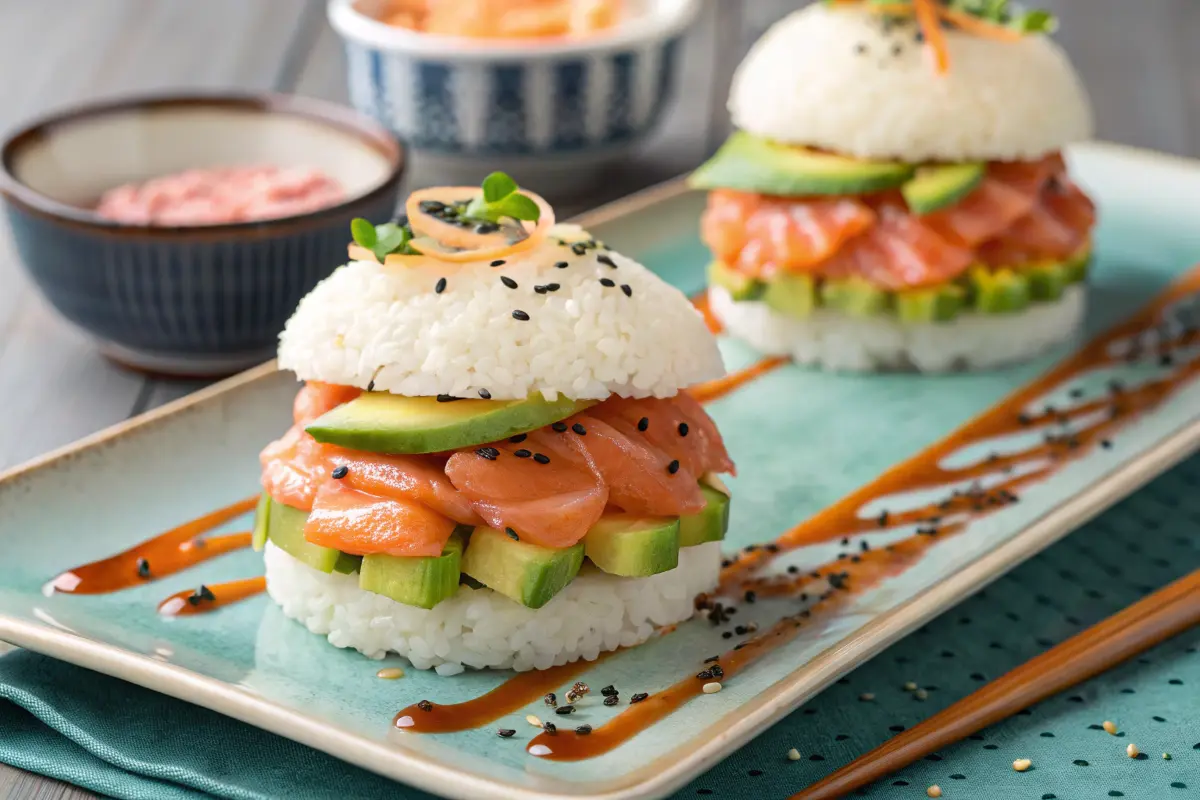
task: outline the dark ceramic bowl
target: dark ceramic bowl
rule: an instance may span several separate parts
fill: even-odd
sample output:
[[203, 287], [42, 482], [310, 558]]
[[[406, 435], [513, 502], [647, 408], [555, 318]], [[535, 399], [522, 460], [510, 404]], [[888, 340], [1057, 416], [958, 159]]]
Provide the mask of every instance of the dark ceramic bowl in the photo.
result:
[[[346, 258], [350, 219], [361, 216], [379, 222], [394, 215], [405, 158], [392, 133], [351, 110], [321, 101], [277, 95], [197, 95], [133, 99], [87, 106], [47, 117], [11, 135], [0, 148], [0, 191], [20, 256], [37, 285], [61, 314], [93, 336], [104, 354], [128, 366], [154, 373], [207, 377], [232, 373], [272, 357], [280, 330], [302, 297]], [[187, 227], [158, 227], [120, 224], [100, 218], [91, 209], [107, 188], [195, 168], [259, 163], [319, 168], [343, 183], [347, 200], [333, 207], [280, 219]]]

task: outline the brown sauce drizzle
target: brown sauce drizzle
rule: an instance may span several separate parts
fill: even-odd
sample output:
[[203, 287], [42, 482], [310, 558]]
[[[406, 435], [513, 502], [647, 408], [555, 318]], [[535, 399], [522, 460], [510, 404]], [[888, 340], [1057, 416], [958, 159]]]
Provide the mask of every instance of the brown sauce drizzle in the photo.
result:
[[207, 586], [202, 586], [194, 590], [187, 590], [174, 594], [158, 605], [158, 613], [166, 617], [187, 616], [209, 612], [262, 593], [266, 590], [266, 578], [262, 576]]
[[544, 670], [535, 670], [516, 674], [489, 692], [475, 699], [452, 705], [441, 705], [424, 701], [409, 706], [398, 713], [394, 720], [395, 727], [409, 732], [428, 733], [446, 733], [466, 730], [483, 726], [506, 714], [514, 712], [541, 698], [565, 684], [569, 684], [575, 677], [605, 658], [609, 654], [602, 654], [596, 662], [578, 661]]
[[254, 510], [259, 499], [257, 495], [205, 515], [168, 531], [109, 558], [83, 565], [60, 574], [47, 584], [45, 591], [75, 594], [102, 594], [115, 592], [168, 576], [223, 554], [251, 545], [251, 533], [237, 533], [200, 539], [202, 534], [230, 520]]
[[[1090, 373], [1121, 364], [1126, 358], [1112, 352], [1112, 344], [1154, 330], [1163, 311], [1172, 303], [1200, 290], [1199, 268], [1171, 288], [1130, 321], [1110, 331], [1046, 374], [917, 456], [890, 469], [874, 481], [787, 532], [771, 545], [747, 547], [722, 570], [721, 591], [729, 595], [752, 590], [758, 597], [796, 596], [809, 590], [817, 601], [811, 608], [786, 617], [719, 657], [724, 682], [764, 655], [828, 620], [826, 613], [914, 565], [935, 542], [965, 532], [969, 523], [1019, 501], [1018, 491], [1041, 481], [1098, 446], [1108, 446], [1107, 438], [1140, 413], [1158, 406], [1200, 373], [1200, 358], [1172, 367], [1171, 353], [1180, 347], [1200, 343], [1195, 327], [1155, 348], [1168, 373], [1135, 386], [1110, 385], [1105, 398], [1070, 403], [1061, 409], [1034, 407], [1034, 403]], [[583, 735], [567, 729], [537, 735], [528, 745], [530, 754], [564, 762], [594, 757], [618, 747], [699, 695], [710, 678], [688, 677], [626, 708], [608, 722]], [[891, 530], [916, 525], [916, 533], [882, 547], [841, 554], [837, 560], [801, 575], [756, 575], [780, 554], [800, 547], [866, 533]], [[503, 687], [462, 705], [434, 706], [439, 718], [456, 719], [452, 727], [437, 727], [441, 731], [480, 727], [522, 707]], [[997, 452], [963, 467], [944, 466], [945, 459], [965, 448], [1025, 433], [1040, 440], [1018, 452]], [[922, 490], [938, 491], [943, 500], [918, 509], [866, 518], [861, 510], [883, 499]], [[548, 686], [563, 685], [570, 676], [558, 676], [521, 695], [530, 703]], [[417, 720], [430, 713], [414, 706], [403, 712]], [[432, 726], [414, 725], [407, 730], [432, 731]], [[503, 708], [488, 698], [505, 697]]]

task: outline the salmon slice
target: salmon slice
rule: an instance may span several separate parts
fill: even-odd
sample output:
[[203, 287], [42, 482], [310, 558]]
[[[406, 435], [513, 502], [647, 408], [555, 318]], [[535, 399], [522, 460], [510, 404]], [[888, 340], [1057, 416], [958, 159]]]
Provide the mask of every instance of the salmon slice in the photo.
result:
[[564, 436], [565, 441], [583, 457], [609, 490], [608, 502], [629, 513], [657, 516], [676, 516], [697, 513], [706, 505], [695, 474], [680, 464], [673, 474], [668, 467], [674, 459], [663, 451], [649, 444], [634, 425], [616, 417], [607, 422], [586, 413], [572, 418], [573, 422], [585, 426], [586, 436]]
[[1019, 219], [1029, 213], [1036, 205], [1036, 194], [1026, 194], [1004, 182], [990, 178], [986, 178], [978, 187], [957, 204], [920, 217], [921, 222], [952, 244], [968, 248], [973, 248], [1001, 234]]
[[[608, 489], [587, 467], [581, 459], [533, 449], [537, 442], [522, 441], [491, 444], [496, 458], [490, 459], [479, 454], [484, 448], [455, 452], [448, 460], [445, 471], [455, 488], [469, 500], [475, 512], [491, 526], [499, 529], [512, 528], [522, 540], [551, 547], [568, 547], [578, 542], [601, 515], [608, 500]], [[531, 456], [535, 453], [548, 456], [550, 463], [540, 463]]]
[[1054, 153], [1040, 160], [1028, 162], [994, 162], [988, 165], [988, 178], [1005, 184], [1010, 188], [1023, 195], [1032, 198], [1040, 194], [1051, 178], [1066, 173], [1066, 163], [1060, 153]]
[[883, 289], [899, 290], [943, 283], [956, 277], [967, 269], [973, 261], [973, 253], [968, 249], [952, 244], [907, 211], [902, 204], [890, 199], [880, 202], [878, 209], [879, 223], [869, 231], [856, 239], [822, 266], [822, 272], [829, 278], [859, 277]]
[[469, 500], [456, 490], [444, 470], [445, 460], [436, 457], [404, 455], [388, 456], [327, 446], [325, 456], [332, 469], [338, 466], [347, 466], [347, 475], [340, 481], [344, 485], [377, 496], [421, 504], [458, 523], [474, 526], [481, 525], [481, 519], [474, 511]]
[[267, 494], [279, 503], [306, 511], [311, 509], [319, 486], [329, 475], [330, 469], [325, 459], [320, 445], [299, 426], [294, 426], [280, 439], [268, 445], [259, 456], [262, 469], [262, 485]]
[[320, 487], [305, 526], [305, 537], [311, 543], [354, 555], [383, 554], [406, 557], [435, 557], [440, 555], [456, 526], [455, 522], [419, 503], [380, 497], [349, 487], [339, 481], [330, 479]]
[[356, 398], [362, 394], [362, 389], [310, 381], [302, 387], [294, 401], [293, 410], [294, 422], [302, 428], [329, 411]]
[[766, 277], [779, 270], [806, 272], [832, 255], [848, 241], [871, 227], [875, 221], [875, 214], [869, 206], [854, 197], [838, 197], [803, 199], [779, 198], [721, 190], [712, 193], [702, 223], [702, 237], [722, 260], [753, 276]]
[[681, 393], [672, 398], [637, 400], [614, 398], [589, 410], [590, 414], [606, 421], [618, 419], [637, 427], [642, 419], [646, 420], [645, 431], [637, 431], [651, 445], [665, 452], [693, 474], [699, 476], [709, 472], [728, 473], [736, 472], [715, 424], [695, 399], [687, 393]]

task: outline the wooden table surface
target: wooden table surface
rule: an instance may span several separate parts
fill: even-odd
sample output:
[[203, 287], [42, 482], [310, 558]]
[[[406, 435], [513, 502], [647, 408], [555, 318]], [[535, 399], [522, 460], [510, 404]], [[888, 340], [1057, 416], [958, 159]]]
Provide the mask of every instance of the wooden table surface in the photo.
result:
[[[206, 88], [273, 89], [347, 102], [341, 44], [325, 20], [322, 0], [0, 0], [0, 128], [8, 129], [37, 114], [80, 101], [131, 92]], [[58, 318], [24, 275], [6, 228], [0, 231], [0, 411], [0, 470], [193, 391], [201, 384], [148, 379], [113, 366], [98, 355], [85, 337]], [[1193, 0], [1046, 0], [1064, 23], [1060, 37], [1092, 91], [1101, 138], [1188, 156], [1200, 156], [1200, 50], [1191, 45], [1200, 37], [1200, 5]], [[713, 151], [730, 129], [723, 105], [732, 72], [750, 44], [773, 22], [803, 0], [709, 0], [684, 49], [683, 85], [669, 121], [603, 191], [580, 205], [592, 206], [688, 170]], [[0, 799], [11, 800], [94, 797], [88, 792], [0, 765]]]

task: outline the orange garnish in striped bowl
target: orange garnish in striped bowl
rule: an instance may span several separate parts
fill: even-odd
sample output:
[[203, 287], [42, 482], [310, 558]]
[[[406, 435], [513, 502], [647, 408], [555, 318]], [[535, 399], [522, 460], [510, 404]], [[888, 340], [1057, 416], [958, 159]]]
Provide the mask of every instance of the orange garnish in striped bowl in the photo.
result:
[[938, 73], [945, 74], [951, 66], [944, 29], [957, 30], [984, 38], [1009, 42], [1018, 41], [1028, 35], [1054, 32], [1058, 20], [1050, 13], [1043, 10], [1018, 10], [1006, 0], [825, 0], [832, 5], [860, 5], [881, 16], [902, 19], [915, 18], [925, 41], [931, 50]]

